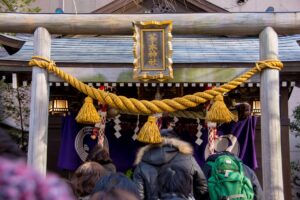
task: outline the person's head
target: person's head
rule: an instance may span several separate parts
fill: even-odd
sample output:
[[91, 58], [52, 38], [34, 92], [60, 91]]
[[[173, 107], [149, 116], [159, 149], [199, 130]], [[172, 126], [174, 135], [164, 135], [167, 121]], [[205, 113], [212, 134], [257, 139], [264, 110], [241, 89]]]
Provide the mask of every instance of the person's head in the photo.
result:
[[100, 145], [95, 145], [91, 152], [89, 154], [87, 158], [87, 161], [93, 161], [98, 163], [103, 164], [111, 163], [112, 161], [108, 152], [106, 148], [104, 148]]
[[45, 176], [40, 174], [21, 160], [15, 160], [9, 159], [2, 157], [0, 160], [0, 199], [12, 200], [16, 200], [20, 199], [25, 200], [32, 200], [36, 199], [43, 200], [73, 200], [74, 196], [72, 192], [65, 182], [54, 175], [48, 174]]
[[188, 197], [191, 192], [192, 184], [192, 179], [189, 173], [186, 169], [176, 165], [170, 166], [172, 165], [167, 165], [160, 170], [158, 177], [158, 188], [159, 194], [173, 193], [187, 197]]
[[18, 146], [6, 132], [4, 129], [0, 128], [0, 156], [3, 157], [10, 159], [14, 159], [25, 158], [25, 154], [22, 152]]
[[98, 181], [97, 182], [94, 188], [93, 193], [104, 191], [105, 192], [115, 189], [120, 189], [129, 192], [133, 194], [137, 197], [139, 197], [139, 194], [136, 186], [128, 177], [121, 173], [112, 173], [114, 174], [109, 174], [103, 177]]
[[112, 190], [105, 192], [98, 192], [92, 195], [90, 199], [91, 200], [139, 200], [135, 195], [127, 191], [119, 189], [112, 189]]
[[106, 170], [98, 163], [94, 162], [86, 162], [79, 166], [73, 175], [71, 179], [71, 184], [75, 195], [80, 196], [86, 196], [90, 194], [91, 194], [96, 182], [103, 176], [107, 174]]
[[251, 105], [249, 103], [245, 102], [241, 103], [240, 103], [236, 105], [236, 109], [238, 113], [238, 120], [242, 120], [245, 119], [251, 115]]

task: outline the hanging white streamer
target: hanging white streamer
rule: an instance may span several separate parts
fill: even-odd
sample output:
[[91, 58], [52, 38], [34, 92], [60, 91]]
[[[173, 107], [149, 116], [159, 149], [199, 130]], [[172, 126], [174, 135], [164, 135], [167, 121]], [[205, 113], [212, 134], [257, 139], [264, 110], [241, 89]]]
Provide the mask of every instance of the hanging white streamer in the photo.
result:
[[198, 117], [197, 122], [198, 126], [197, 127], [197, 132], [196, 136], [197, 138], [195, 142], [196, 144], [200, 146], [203, 142], [203, 140], [199, 138], [202, 136], [202, 130], [201, 132], [202, 126], [200, 123], [200, 119]]
[[132, 137], [133, 140], [136, 140], [138, 131], [139, 131], [139, 115], [137, 115], [137, 119], [136, 128], [134, 130], [134, 135]]
[[115, 126], [114, 127], [115, 131], [114, 136], [115, 134], [116, 138], [120, 138], [121, 136], [120, 132], [121, 128], [120, 123], [121, 122], [119, 118], [120, 118], [120, 115], [117, 115], [114, 120]]
[[173, 118], [174, 124], [176, 124], [179, 120], [175, 115]]

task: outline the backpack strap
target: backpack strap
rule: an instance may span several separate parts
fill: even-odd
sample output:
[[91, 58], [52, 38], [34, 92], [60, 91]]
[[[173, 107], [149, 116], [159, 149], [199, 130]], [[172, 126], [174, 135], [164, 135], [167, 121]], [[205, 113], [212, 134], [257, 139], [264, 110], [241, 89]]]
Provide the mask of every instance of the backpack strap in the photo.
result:
[[234, 158], [238, 165], [240, 172], [241, 175], [244, 176], [245, 176], [244, 171], [244, 167], [242, 161], [240, 161], [235, 158]]
[[246, 198], [244, 194], [235, 194], [237, 195], [225, 196], [220, 199], [223, 200], [229, 200], [234, 199], [241, 198], [245, 199]]
[[214, 161], [209, 161], [205, 163], [211, 167], [215, 166], [214, 165]]
[[206, 162], [207, 166], [209, 166], [206, 170], [202, 171], [206, 174], [204, 175], [207, 176], [207, 180], [210, 176], [211, 177], [213, 169], [214, 171], [215, 166], [215, 162], [213, 161], [208, 161]]

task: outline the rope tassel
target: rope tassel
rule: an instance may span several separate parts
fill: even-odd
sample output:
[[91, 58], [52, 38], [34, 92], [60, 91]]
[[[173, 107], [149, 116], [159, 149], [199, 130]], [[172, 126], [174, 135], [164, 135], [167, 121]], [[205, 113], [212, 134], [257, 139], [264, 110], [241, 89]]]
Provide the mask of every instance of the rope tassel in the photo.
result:
[[76, 120], [78, 123], [87, 124], [94, 124], [99, 122], [100, 121], [100, 117], [98, 113], [97, 112], [96, 108], [94, 107], [93, 100], [91, 97], [86, 97], [84, 101], [84, 103], [79, 112], [76, 118]]
[[208, 112], [207, 111], [206, 120], [208, 121], [220, 123], [227, 122], [225, 123], [231, 122], [231, 121], [236, 119], [236, 117], [231, 113], [227, 107], [224, 102], [223, 96], [222, 95], [218, 95], [215, 97], [215, 101], [212, 105]]
[[152, 116], [149, 116], [147, 121], [141, 129], [137, 137], [137, 140], [144, 143], [157, 144], [162, 142], [162, 140], [159, 129], [156, 123], [156, 117]]

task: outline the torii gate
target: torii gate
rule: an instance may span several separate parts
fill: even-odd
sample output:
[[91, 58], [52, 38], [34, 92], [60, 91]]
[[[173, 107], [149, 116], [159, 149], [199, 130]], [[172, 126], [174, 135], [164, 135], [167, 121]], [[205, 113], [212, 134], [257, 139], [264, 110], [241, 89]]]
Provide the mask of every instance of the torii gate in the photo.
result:
[[[82, 14], [78, 15], [66, 14], [62, 15], [44, 14], [16, 14], [0, 13], [0, 32], [28, 33], [34, 33], [34, 55], [50, 58], [51, 44], [51, 34], [97, 34], [101, 35], [128, 34], [132, 34], [132, 21], [150, 21], [173, 20], [173, 33], [178, 34], [198, 34], [221, 35], [259, 35], [260, 41], [260, 60], [274, 59], [278, 59], [278, 38], [277, 33], [282, 34], [300, 34], [300, 13], [226, 13], [172, 14], [132, 14], [128, 15], [110, 14]], [[261, 86], [260, 95], [262, 111], [261, 121], [262, 133], [262, 158], [263, 180], [264, 198], [274, 200], [284, 200], [283, 189], [282, 162], [280, 136], [279, 88], [279, 74], [278, 70], [272, 69], [266, 69], [260, 74]], [[48, 117], [49, 90], [48, 75], [47, 71], [38, 67], [34, 67], [32, 73], [32, 86], [30, 111], [30, 121], [28, 163], [32, 165], [43, 173], [46, 173]]]

